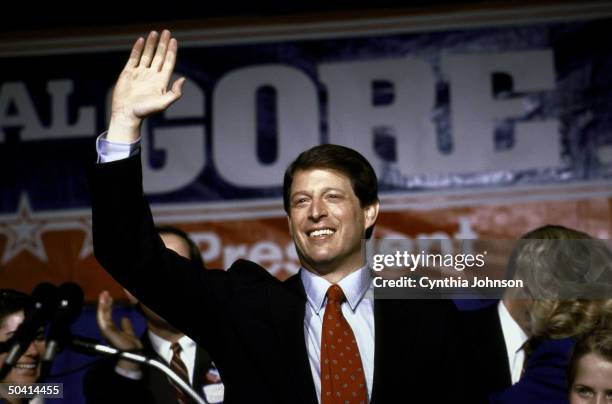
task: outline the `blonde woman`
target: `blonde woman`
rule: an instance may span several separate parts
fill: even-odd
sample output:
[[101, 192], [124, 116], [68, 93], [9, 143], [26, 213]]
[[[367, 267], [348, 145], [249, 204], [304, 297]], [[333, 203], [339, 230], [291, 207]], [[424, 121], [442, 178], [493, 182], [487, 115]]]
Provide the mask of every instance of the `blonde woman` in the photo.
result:
[[525, 288], [517, 293], [513, 293], [504, 299], [512, 307], [529, 340], [521, 347], [525, 358], [521, 377], [518, 382], [508, 389], [491, 397], [492, 403], [568, 403], [565, 373], [570, 353], [576, 339], [596, 328], [602, 319], [612, 311], [612, 301], [606, 298], [612, 297], [612, 254], [604, 241], [591, 239], [584, 233], [559, 226], [547, 226], [529, 233], [519, 242], [511, 260], [510, 266], [514, 279], [524, 279]]

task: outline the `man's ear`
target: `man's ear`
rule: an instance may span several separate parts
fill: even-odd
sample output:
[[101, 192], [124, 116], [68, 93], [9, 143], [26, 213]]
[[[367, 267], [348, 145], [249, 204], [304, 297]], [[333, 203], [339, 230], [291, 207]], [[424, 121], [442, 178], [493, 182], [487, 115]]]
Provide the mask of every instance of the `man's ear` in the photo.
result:
[[380, 204], [378, 201], [377, 201], [372, 204], [367, 206], [364, 208], [365, 226], [366, 229], [370, 227], [375, 224], [378, 216]]

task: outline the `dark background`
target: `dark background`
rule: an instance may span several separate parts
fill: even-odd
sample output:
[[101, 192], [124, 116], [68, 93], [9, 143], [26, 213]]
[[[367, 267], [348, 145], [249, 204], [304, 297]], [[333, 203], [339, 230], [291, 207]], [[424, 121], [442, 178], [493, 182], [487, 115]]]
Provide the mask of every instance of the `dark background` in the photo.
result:
[[122, 26], [147, 25], [155, 26], [155, 22], [188, 24], [200, 20], [226, 20], [231, 18], [255, 22], [284, 16], [306, 16], [313, 14], [345, 15], [349, 17], [367, 17], [371, 15], [394, 15], [398, 13], [416, 13], [435, 10], [446, 11], [454, 9], [464, 11], [473, 8], [551, 4], [576, 3], [565, 1], [522, 1], [410, 0], [315, 0], [307, 1], [269, 0], [265, 1], [224, 0], [218, 1], [179, 2], [175, 1], [164, 3], [160, 2], [104, 1], [77, 2], [70, 5], [66, 2], [44, 2], [4, 5], [0, 13], [0, 40], [10, 40], [16, 36], [31, 35], [33, 31], [80, 31], [85, 35], [90, 28], [115, 29]]

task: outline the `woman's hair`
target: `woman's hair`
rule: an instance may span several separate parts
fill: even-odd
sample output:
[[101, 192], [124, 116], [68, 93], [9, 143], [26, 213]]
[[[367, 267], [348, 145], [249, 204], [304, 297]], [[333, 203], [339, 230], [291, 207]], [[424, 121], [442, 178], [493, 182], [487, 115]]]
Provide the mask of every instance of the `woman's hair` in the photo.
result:
[[599, 300], [579, 299], [551, 300], [538, 299], [534, 301], [530, 310], [530, 320], [531, 332], [534, 337], [542, 339], [555, 339], [571, 337], [579, 337], [590, 332], [601, 324], [602, 318], [606, 318], [612, 316], [612, 299]]
[[612, 363], [612, 327], [604, 321], [601, 326], [579, 339], [574, 348], [567, 369], [567, 376], [568, 386], [572, 386], [575, 380], [577, 372], [578, 364], [581, 358], [588, 354], [592, 353], [602, 358], [607, 361]]
[[606, 300], [612, 290], [612, 253], [604, 241], [591, 238], [587, 233], [560, 226], [547, 225], [534, 230], [526, 234], [519, 240], [510, 260], [508, 273], [515, 279], [521, 279], [525, 286], [521, 297], [532, 299], [530, 310], [530, 333], [537, 338], [561, 338], [581, 335], [587, 333], [595, 327], [603, 314], [612, 311], [612, 300]]
[[0, 289], [0, 326], [9, 315], [22, 311], [26, 313], [30, 311], [32, 307], [32, 301], [30, 296], [24, 293], [11, 289]]
[[[532, 297], [544, 297], [549, 291], [556, 295], [558, 290], [556, 286], [560, 280], [566, 280], [573, 276], [584, 276], [583, 268], [586, 264], [581, 261], [586, 260], [585, 255], [588, 251], [589, 244], [592, 239], [588, 234], [572, 229], [555, 225], [547, 225], [531, 231], [522, 236], [516, 244], [508, 263], [507, 274], [507, 279], [522, 279], [527, 286]], [[572, 275], [571, 271], [577, 273]]]

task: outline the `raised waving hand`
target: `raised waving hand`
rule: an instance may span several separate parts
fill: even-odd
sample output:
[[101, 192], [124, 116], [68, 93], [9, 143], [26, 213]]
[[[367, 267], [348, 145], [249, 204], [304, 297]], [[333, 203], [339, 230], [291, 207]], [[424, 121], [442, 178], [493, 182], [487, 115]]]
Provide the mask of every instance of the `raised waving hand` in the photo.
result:
[[164, 110], [181, 96], [182, 87], [185, 82], [184, 78], [177, 79], [169, 88], [171, 76], [175, 65], [177, 50], [177, 42], [168, 30], [164, 30], [160, 35], [153, 30], [146, 38], [138, 38], [133, 47], [129, 58], [115, 85], [112, 97], [111, 118], [107, 136], [108, 140], [127, 143], [135, 141], [139, 136], [140, 126], [144, 118]]

